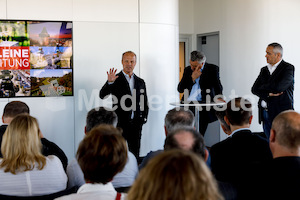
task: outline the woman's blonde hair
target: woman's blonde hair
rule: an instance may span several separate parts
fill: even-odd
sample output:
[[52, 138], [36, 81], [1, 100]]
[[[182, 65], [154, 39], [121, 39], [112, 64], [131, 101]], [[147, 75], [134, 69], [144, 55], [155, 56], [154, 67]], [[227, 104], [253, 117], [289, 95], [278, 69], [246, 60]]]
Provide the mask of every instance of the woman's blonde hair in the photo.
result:
[[0, 167], [4, 168], [4, 172], [10, 172], [14, 174], [18, 172], [27, 171], [32, 170], [37, 163], [39, 170], [43, 169], [46, 163], [46, 159], [41, 152], [42, 146], [39, 135], [40, 135], [37, 119], [27, 114], [20, 114], [15, 117], [11, 122], [7, 128], [3, 136], [1, 151], [3, 155], [3, 158]]
[[219, 191], [215, 180], [205, 163], [199, 156], [191, 152], [175, 149], [177, 150], [168, 150], [156, 156], [150, 160], [146, 167], [142, 169], [137, 179], [129, 191], [128, 196], [128, 200], [138, 200], [136, 199], [150, 200], [222, 200], [223, 198]]

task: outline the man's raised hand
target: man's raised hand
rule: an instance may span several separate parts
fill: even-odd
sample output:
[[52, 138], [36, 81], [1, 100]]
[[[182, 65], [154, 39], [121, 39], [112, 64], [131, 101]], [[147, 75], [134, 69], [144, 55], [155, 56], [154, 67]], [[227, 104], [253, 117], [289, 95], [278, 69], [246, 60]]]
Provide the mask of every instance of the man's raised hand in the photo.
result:
[[111, 67], [109, 71], [107, 71], [108, 78], [108, 82], [113, 82], [119, 77], [115, 75], [117, 74], [116, 73], [117, 69], [112, 68]]

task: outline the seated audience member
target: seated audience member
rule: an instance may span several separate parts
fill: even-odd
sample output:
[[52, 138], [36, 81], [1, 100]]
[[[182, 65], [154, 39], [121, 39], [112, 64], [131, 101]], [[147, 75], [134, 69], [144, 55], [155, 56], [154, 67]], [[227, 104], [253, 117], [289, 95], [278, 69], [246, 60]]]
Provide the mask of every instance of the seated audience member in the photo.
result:
[[121, 199], [125, 199], [126, 194], [117, 193], [114, 188], [111, 182], [114, 176], [124, 168], [127, 160], [127, 147], [125, 139], [122, 136], [119, 130], [110, 125], [100, 125], [89, 131], [80, 144], [77, 151], [77, 159], [84, 175], [86, 183], [78, 189], [77, 194], [71, 194], [57, 199], [62, 200], [79, 200], [83, 199], [94, 200], [103, 199], [108, 200]]
[[[113, 186], [119, 191], [122, 192], [128, 190], [133, 183], [138, 173], [138, 166], [137, 161], [134, 155], [128, 150], [127, 152], [128, 156], [128, 159], [124, 168], [121, 172], [117, 173], [114, 177], [112, 181]], [[115, 112], [107, 110], [109, 108], [99, 107], [95, 108], [88, 112], [86, 120], [86, 124], [85, 131], [87, 133], [94, 127], [101, 124], [108, 124], [116, 126], [118, 120]], [[78, 186], [78, 187], [82, 186], [85, 182], [84, 178], [83, 173], [76, 159], [73, 159], [70, 163], [67, 168], [67, 174], [69, 179], [68, 182], [68, 189], [74, 186]]]
[[[179, 128], [170, 132], [165, 139], [164, 150], [179, 149], [190, 151], [196, 154], [206, 161], [207, 163], [208, 156], [208, 152], [204, 144], [204, 139], [202, 135], [193, 128], [191, 127], [179, 127]], [[237, 192], [235, 187], [228, 183], [224, 182], [218, 181], [218, 185], [221, 192], [226, 200], [232, 200], [237, 198]]]
[[45, 157], [41, 152], [42, 145], [39, 136], [40, 133], [38, 123], [36, 119], [27, 114], [20, 114], [11, 121], [4, 134], [1, 149], [4, 157], [0, 161], [0, 194], [15, 196], [34, 196], [50, 194], [66, 189], [67, 182], [67, 178], [61, 162], [56, 156], [52, 155]]
[[248, 100], [241, 98], [236, 98], [227, 103], [225, 121], [230, 127], [231, 132], [230, 137], [212, 146], [210, 150], [211, 160], [211, 169], [217, 180], [231, 183], [237, 187], [244, 181], [246, 175], [251, 168], [251, 165], [254, 164], [272, 159], [272, 155], [268, 143], [268, 141], [254, 134], [250, 130], [250, 126], [252, 119], [252, 113], [251, 104]]
[[[0, 150], [1, 148], [2, 138], [5, 131], [8, 125], [9, 125], [13, 118], [19, 114], [29, 114], [30, 110], [27, 104], [23, 102], [19, 101], [14, 101], [10, 102], [5, 106], [3, 111], [2, 120], [4, 124], [0, 126]], [[40, 135], [42, 146], [42, 154], [45, 156], [52, 155], [56, 155], [61, 161], [63, 165], [64, 169], [66, 169], [68, 162], [68, 160], [64, 152], [54, 143], [46, 139], [40, 131]], [[0, 151], [0, 157], [2, 157], [2, 153]]]
[[143, 168], [138, 176], [136, 181], [128, 192], [127, 200], [166, 200], [170, 199], [175, 200], [183, 200], [187, 199], [192, 200], [222, 200], [223, 198], [219, 191], [215, 180], [209, 169], [202, 158], [191, 152], [177, 149], [165, 151], [151, 159], [147, 165]]
[[[272, 123], [272, 129], [271, 127], [269, 142], [270, 148], [273, 154], [273, 160], [262, 166], [259, 166], [255, 173], [252, 174], [253, 182], [257, 187], [254, 199], [270, 199], [275, 200], [290, 199], [288, 200], [296, 199], [300, 199], [299, 189], [300, 187], [300, 114], [294, 111], [290, 110], [289, 111], [285, 111], [276, 116]], [[255, 191], [251, 190], [251, 195]]]
[[[164, 125], [165, 135], [167, 136], [169, 132], [170, 132], [178, 127], [183, 126], [195, 127], [194, 126], [194, 114], [189, 110], [185, 109], [182, 107], [179, 107], [169, 110], [165, 117]], [[157, 155], [163, 151], [164, 150], [158, 150], [156, 151], [150, 151], [144, 158], [142, 162], [139, 166], [139, 170], [141, 170], [147, 164], [150, 159], [156, 155]]]
[[180, 149], [189, 151], [193, 152], [201, 157], [206, 161], [208, 156], [208, 151], [205, 149], [204, 140], [203, 136], [193, 128], [191, 127], [179, 127], [168, 134], [165, 140], [164, 149], [164, 151], [174, 149]]
[[[1, 150], [1, 146], [3, 135], [8, 125], [16, 115], [25, 113], [29, 114], [29, 107], [24, 102], [18, 101], [13, 101], [6, 104], [6, 106], [4, 108], [2, 118], [3, 125], [0, 126], [0, 148]], [[0, 152], [0, 157], [2, 157], [2, 152]]]

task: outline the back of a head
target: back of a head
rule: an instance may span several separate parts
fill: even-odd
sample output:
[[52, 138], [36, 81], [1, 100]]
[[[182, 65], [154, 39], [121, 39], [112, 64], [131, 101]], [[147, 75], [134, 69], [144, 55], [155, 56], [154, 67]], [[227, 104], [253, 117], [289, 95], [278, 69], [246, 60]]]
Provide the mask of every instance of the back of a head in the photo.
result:
[[272, 129], [275, 130], [276, 134], [276, 141], [282, 146], [293, 151], [294, 150], [299, 151], [300, 145], [300, 114], [294, 111], [290, 110], [289, 111], [285, 111], [276, 116], [272, 124]]
[[[205, 148], [204, 139], [202, 135], [193, 128], [191, 127], [181, 127], [175, 130], [174, 130], [168, 134], [165, 140], [164, 149], [165, 150], [178, 149], [187, 150], [193, 152], [198, 155], [199, 155], [203, 158], [205, 158]], [[181, 137], [179, 136], [184, 136], [185, 137]]]
[[193, 200], [201, 200], [208, 199], [213, 200], [222, 199], [222, 197], [218, 191], [216, 183], [210, 171], [203, 160], [198, 156], [191, 152], [179, 150], [175, 150], [166, 151], [156, 156], [150, 160], [146, 167], [142, 169], [138, 177], [128, 193], [128, 200], [134, 200], [138, 199], [149, 200], [182, 200], [186, 199]]
[[220, 123], [225, 130], [226, 131], [230, 132], [230, 127], [226, 122], [224, 118], [226, 115], [226, 114], [225, 110], [219, 110], [221, 111], [217, 111], [215, 112], [218, 119]]
[[190, 60], [194, 62], [194, 61], [198, 61], [200, 63], [204, 63], [206, 61], [206, 57], [204, 53], [199, 51], [192, 51], [190, 55]]
[[240, 126], [249, 124], [249, 119], [251, 118], [252, 114], [252, 106], [249, 100], [239, 97], [234, 99], [233, 99], [227, 103], [226, 113], [226, 117], [227, 117], [231, 125], [235, 125]]
[[108, 124], [112, 125], [116, 127], [118, 119], [116, 113], [108, 108], [102, 107], [98, 107], [89, 111], [86, 118], [86, 132], [90, 131], [93, 128], [101, 124]]
[[185, 109], [181, 107], [176, 107], [178, 108], [174, 108], [168, 111], [167, 115], [165, 117], [165, 124], [166, 130], [168, 133], [180, 126], [188, 126], [193, 127], [194, 125], [194, 117], [193, 113], [189, 110]]
[[101, 183], [106, 184], [107, 182], [111, 181], [114, 176], [123, 169], [127, 161], [127, 146], [125, 140], [122, 136], [119, 130], [111, 125], [106, 125], [102, 124], [92, 129], [84, 138], [80, 144], [77, 151], [77, 159], [80, 166], [83, 172], [85, 180], [92, 183]]
[[42, 155], [41, 150], [42, 146], [39, 135], [40, 134], [37, 119], [27, 114], [20, 114], [15, 117], [11, 122], [4, 133], [3, 138], [1, 149], [3, 156], [3, 160], [0, 167], [5, 167], [5, 171], [9, 172], [14, 173], [18, 171], [26, 171], [31, 169], [35, 162], [38, 162], [39, 166], [39, 169], [42, 169], [45, 164], [45, 157]]
[[26, 103], [19, 101], [14, 101], [7, 103], [5, 107], [4, 106], [3, 115], [4, 119], [6, 117], [10, 117], [12, 118], [19, 114], [21, 114], [25, 113], [29, 114], [30, 111], [28, 105]]

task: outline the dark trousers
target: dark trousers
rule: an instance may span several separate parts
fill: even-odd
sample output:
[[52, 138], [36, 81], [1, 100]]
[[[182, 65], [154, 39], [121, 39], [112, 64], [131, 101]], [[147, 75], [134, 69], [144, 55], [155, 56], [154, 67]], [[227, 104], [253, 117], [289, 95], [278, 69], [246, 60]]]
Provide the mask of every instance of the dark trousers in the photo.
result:
[[123, 136], [126, 140], [128, 144], [129, 151], [133, 153], [138, 160], [139, 156], [140, 148], [140, 143], [142, 127], [143, 124], [136, 120], [132, 120], [127, 123], [122, 123], [117, 126], [123, 129]]
[[[209, 123], [216, 121], [217, 119], [214, 113], [215, 111], [211, 108], [208, 109], [210, 110], [206, 110], [207, 108], [205, 107], [201, 109], [203, 110], [201, 111], [199, 111], [199, 132], [204, 136], [207, 129]], [[189, 106], [189, 108], [193, 113], [195, 116], [195, 107], [191, 106]]]
[[267, 110], [268, 109], [263, 109], [262, 116], [263, 125], [263, 129], [267, 139], [269, 139], [270, 135], [271, 125], [272, 127], [272, 121], [269, 116], [269, 114]]

